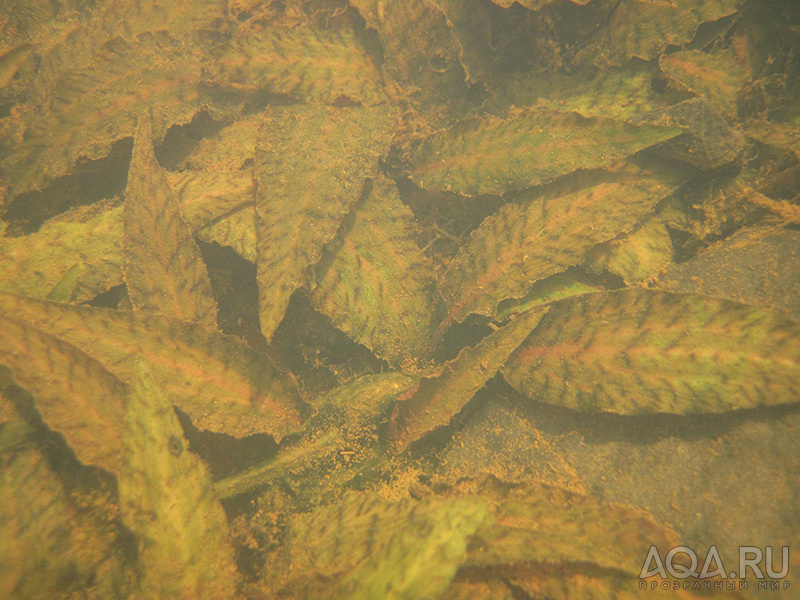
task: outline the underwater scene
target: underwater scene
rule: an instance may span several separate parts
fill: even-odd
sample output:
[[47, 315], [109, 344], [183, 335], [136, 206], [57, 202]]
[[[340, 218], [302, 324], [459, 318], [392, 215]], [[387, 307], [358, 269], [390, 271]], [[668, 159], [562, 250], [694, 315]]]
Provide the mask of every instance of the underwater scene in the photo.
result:
[[0, 0], [0, 599], [465, 600], [800, 599], [800, 2], [769, 0]]

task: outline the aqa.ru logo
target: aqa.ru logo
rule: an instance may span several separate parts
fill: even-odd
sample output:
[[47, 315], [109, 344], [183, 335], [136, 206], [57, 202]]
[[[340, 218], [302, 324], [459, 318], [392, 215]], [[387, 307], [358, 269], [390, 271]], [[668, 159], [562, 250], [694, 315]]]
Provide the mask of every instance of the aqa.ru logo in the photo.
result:
[[[757, 581], [758, 589], [787, 590], [791, 584], [787, 579], [789, 568], [789, 546], [782, 547], [781, 567], [780, 571], [775, 571], [773, 561], [773, 548], [769, 545], [763, 552], [758, 546], [739, 546], [738, 570], [727, 571], [716, 547], [712, 545], [709, 549], [701, 568], [698, 572], [699, 560], [697, 554], [690, 547], [678, 546], [670, 549], [662, 560], [655, 546], [651, 546], [640, 573], [639, 589], [668, 589], [719, 590], [748, 589], [748, 566]], [[764, 572], [761, 568], [761, 563], [764, 558]], [[668, 581], [670, 575], [675, 581]], [[662, 581], [655, 579], [658, 575]]]

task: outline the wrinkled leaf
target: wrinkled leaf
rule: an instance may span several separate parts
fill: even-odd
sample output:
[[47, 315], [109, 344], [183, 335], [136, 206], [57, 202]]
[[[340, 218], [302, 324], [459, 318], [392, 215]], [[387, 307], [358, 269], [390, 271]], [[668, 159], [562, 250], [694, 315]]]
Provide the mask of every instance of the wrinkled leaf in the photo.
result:
[[670, 234], [662, 219], [658, 218], [650, 218], [638, 228], [620, 239], [609, 242], [593, 249], [585, 262], [586, 269], [599, 274], [604, 270], [619, 276], [628, 285], [651, 280], [659, 274], [673, 259], [674, 250]]
[[258, 188], [256, 203], [258, 250], [257, 257], [261, 329], [266, 339], [271, 339], [287, 308], [292, 293], [313, 283], [311, 270], [321, 257], [323, 246], [333, 239], [343, 218], [355, 205], [362, 193], [365, 179], [374, 175], [378, 167], [377, 159], [387, 151], [394, 121], [394, 112], [386, 107], [356, 108], [333, 108], [311, 105], [270, 108], [262, 126], [256, 151], [256, 173]]
[[61, 72], [55, 70], [40, 105], [26, 107], [19, 117], [21, 130], [15, 138], [9, 136], [3, 141], [4, 151], [2, 164], [8, 174], [13, 195], [42, 187], [48, 181], [71, 172], [81, 158], [96, 159], [107, 155], [114, 142], [133, 135], [139, 116], [150, 107], [154, 108], [153, 125], [155, 139], [161, 139], [169, 125], [188, 123], [204, 102], [197, 85], [201, 71], [201, 63], [196, 54], [208, 45], [197, 36], [177, 39], [164, 32], [145, 34], [130, 42], [118, 37], [105, 44], [92, 55], [92, 63]]
[[492, 519], [487, 519], [473, 536], [465, 565], [487, 567], [520, 564], [593, 566], [633, 576], [639, 576], [642, 561], [651, 546], [655, 545], [662, 551], [673, 547], [675, 534], [648, 515], [621, 505], [603, 503], [590, 496], [579, 494], [534, 481], [518, 485], [509, 485], [488, 478], [479, 489], [479, 494], [493, 503]]
[[153, 312], [159, 312], [187, 321], [193, 321], [212, 329], [216, 327], [216, 308], [207, 271], [189, 227], [182, 218], [178, 201], [163, 170], [157, 161], [153, 151], [150, 118], [146, 113], [140, 120], [136, 133], [124, 202], [123, 270], [129, 296], [135, 308]]
[[747, 81], [747, 74], [740, 63], [728, 52], [719, 52], [709, 54], [695, 50], [686, 50], [659, 56], [659, 66], [675, 87], [692, 92], [711, 101], [730, 118], [736, 117], [738, 94]]
[[351, 4], [359, 11], [369, 27], [379, 33], [383, 48], [384, 60], [383, 70], [388, 79], [397, 82], [406, 88], [412, 100], [418, 102], [429, 111], [428, 116], [435, 121], [442, 117], [447, 119], [447, 105], [459, 103], [467, 91], [464, 72], [460, 63], [461, 47], [444, 15], [435, 3], [424, 0], [352, 0]]
[[287, 29], [267, 27], [249, 37], [237, 39], [223, 48], [225, 53], [216, 58], [214, 66], [219, 72], [210, 75], [216, 84], [252, 92], [263, 89], [273, 93], [285, 94], [309, 102], [333, 103], [344, 98], [371, 106], [385, 101], [380, 74], [368, 55], [360, 46], [352, 32], [327, 29], [316, 30], [306, 27]]
[[[543, 7], [557, 2], [559, 0], [490, 0], [494, 3], [504, 8], [507, 8], [511, 6], [516, 2], [525, 7], [531, 10], [538, 10]], [[575, 4], [584, 5], [586, 4], [591, 0], [568, 0]]]
[[[67, 277], [75, 277], [74, 288], [70, 296], [57, 298], [77, 302], [85, 301], [110, 288], [123, 283], [122, 265], [123, 207], [107, 203], [97, 203], [72, 210], [48, 221], [35, 233], [19, 237], [0, 237], [0, 253], [7, 259], [0, 262], [0, 289], [29, 297], [46, 298]], [[232, 245], [237, 252], [254, 262], [255, 256], [253, 201], [254, 188], [251, 174], [244, 172], [219, 172], [185, 171], [166, 175], [179, 200], [182, 216], [192, 229], [201, 228], [197, 236], [206, 241], [217, 241], [222, 245]], [[226, 236], [222, 233], [229, 230], [248, 240], [246, 244], [237, 246], [232, 240], [234, 236]], [[239, 210], [249, 210], [250, 221], [244, 227], [238, 224]]]
[[379, 446], [377, 431], [396, 398], [414, 385], [414, 379], [400, 373], [391, 372], [378, 375], [363, 376], [337, 388], [312, 402], [317, 413], [308, 420], [304, 435], [286, 446], [280, 455], [215, 483], [218, 496], [224, 498], [248, 492], [260, 486], [281, 487], [290, 479], [296, 495], [314, 498], [337, 497], [347, 486], [361, 464], [373, 459]]
[[467, 539], [487, 516], [487, 504], [479, 497], [430, 498], [420, 501], [410, 499], [398, 502], [389, 502], [374, 494], [350, 493], [340, 503], [319, 508], [308, 514], [295, 516], [290, 520], [286, 544], [288, 555], [283, 590], [303, 598], [393, 598], [434, 598], [446, 588], [467, 552]]
[[601, 287], [589, 281], [586, 275], [575, 268], [552, 276], [533, 284], [527, 294], [521, 298], [509, 298], [499, 303], [495, 318], [500, 321], [516, 316], [534, 307], [575, 295], [603, 291]]
[[211, 480], [204, 463], [195, 455], [190, 453], [179, 422], [169, 399], [163, 394], [144, 361], [139, 359], [135, 362], [131, 392], [127, 404], [127, 429], [123, 439], [126, 463], [119, 477], [120, 511], [123, 521], [139, 537], [141, 577], [137, 598], [215, 599], [234, 595], [237, 574], [232, 549], [229, 543], [227, 518], [213, 491]]
[[433, 298], [433, 264], [416, 245], [417, 229], [413, 214], [402, 202], [394, 182], [379, 173], [368, 197], [355, 211], [353, 223], [314, 292], [313, 301], [317, 309], [331, 318], [334, 324], [357, 341], [368, 347], [379, 357], [387, 359], [394, 366], [412, 370], [426, 352], [430, 333]]
[[82, 597], [115, 598], [127, 596], [135, 572], [129, 558], [124, 555], [125, 534], [113, 519], [114, 508], [94, 501], [78, 510], [66, 493], [59, 473], [54, 472], [47, 458], [27, 442], [8, 451], [0, 451], [0, 573], [0, 597], [10, 600], [24, 600], [35, 598], [66, 600]]
[[653, 2], [649, 0], [630, 0], [614, 3], [608, 19], [578, 54], [578, 59], [601, 67], [624, 64], [631, 58], [650, 60], [656, 57], [666, 48], [671, 45], [679, 46], [691, 40], [701, 23], [717, 20], [735, 13], [742, 4], [741, 0], [682, 0], [678, 2]]
[[658, 286], [674, 292], [693, 293], [728, 299], [779, 312], [796, 321], [800, 320], [800, 231], [760, 226], [742, 229], [730, 237], [712, 245], [691, 259], [678, 264], [671, 264], [659, 278]]
[[747, 136], [760, 142], [766, 144], [793, 152], [800, 160], [800, 120], [796, 123], [781, 123], [752, 119], [742, 123], [742, 130]]
[[554, 198], [540, 198], [521, 204], [507, 203], [485, 220], [450, 264], [441, 290], [448, 307], [448, 316], [443, 325], [462, 320], [471, 313], [492, 316], [502, 299], [523, 297], [533, 283], [580, 263], [588, 250], [597, 244], [614, 238], [630, 230], [651, 211], [658, 202], [675, 188], [665, 181], [642, 173], [638, 175], [634, 172], [629, 176], [621, 176], [619, 180], [600, 184]]
[[160, 315], [57, 304], [0, 293], [0, 314], [7, 315], [72, 344], [96, 360], [124, 382], [131, 382], [134, 359], [141, 354], [152, 367], [154, 377], [176, 405], [192, 418], [197, 427], [241, 437], [264, 431], [279, 439], [299, 425], [299, 394], [294, 380], [280, 372], [268, 357], [251, 350], [240, 340], [208, 330], [198, 325]]
[[426, 189], [452, 191], [465, 195], [494, 194], [536, 186], [577, 170], [606, 166], [647, 147], [674, 137], [683, 131], [672, 127], [638, 127], [604, 118], [585, 119], [576, 113], [543, 112], [526, 113], [507, 119], [488, 116], [459, 123], [422, 141], [413, 153], [411, 175], [417, 184]]
[[390, 420], [389, 433], [395, 451], [400, 452], [410, 444], [437, 428], [448, 425], [450, 421], [488, 380], [493, 377], [511, 354], [536, 326], [548, 309], [547, 307], [535, 307], [488, 336], [475, 346], [462, 349], [458, 356], [444, 366], [440, 374], [434, 377], [424, 378], [408, 396], [397, 400]]
[[669, 107], [652, 111], [641, 116], [636, 122], [667, 126], [678, 126], [686, 129], [686, 133], [672, 140], [667, 141], [659, 150], [668, 157], [674, 158], [702, 169], [714, 169], [733, 161], [743, 152], [745, 139], [743, 135], [732, 127], [726, 117], [710, 101], [700, 98], [685, 101]]
[[0, 363], [10, 367], [18, 384], [28, 390], [35, 398], [36, 407], [49, 427], [63, 435], [81, 462], [102, 467], [114, 474], [119, 473], [122, 465], [121, 436], [125, 428], [123, 403], [127, 393], [127, 387], [98, 362], [77, 348], [12, 317], [0, 315]]
[[640, 62], [633, 62], [619, 68], [611, 68], [597, 73], [568, 75], [557, 73], [536, 73], [526, 77], [512, 79], [498, 92], [491, 106], [504, 105], [529, 106], [535, 104], [553, 111], [573, 111], [586, 118], [603, 117], [630, 122], [643, 113], [661, 106], [665, 102], [652, 90], [652, 83], [658, 72], [652, 64]]
[[555, 304], [530, 337], [518, 349], [501, 372], [514, 388], [534, 399], [579, 410], [635, 414], [664, 413], [688, 414], [714, 412], [795, 402], [800, 392], [800, 325], [783, 317], [731, 301], [645, 289], [632, 289], [574, 297]]

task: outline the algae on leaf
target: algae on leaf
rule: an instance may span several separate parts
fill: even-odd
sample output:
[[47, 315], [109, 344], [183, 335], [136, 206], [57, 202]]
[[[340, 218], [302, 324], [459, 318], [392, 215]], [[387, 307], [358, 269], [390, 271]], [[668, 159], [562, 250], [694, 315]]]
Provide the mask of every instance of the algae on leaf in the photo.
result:
[[402, 202], [394, 182], [379, 173], [367, 198], [358, 206], [353, 215], [354, 221], [348, 228], [312, 297], [317, 310], [329, 316], [337, 327], [401, 370], [411, 370], [422, 367], [421, 362], [427, 352], [432, 318], [433, 296], [433, 264], [416, 245], [417, 227], [412, 213]]
[[126, 534], [112, 516], [116, 508], [92, 501], [80, 508], [67, 493], [59, 473], [54, 471], [48, 459], [33, 443], [28, 441], [9, 449], [0, 449], [0, 566], [0, 597], [9, 600], [28, 600], [32, 598], [46, 598], [56, 600], [70, 600], [76, 598], [126, 598], [135, 576], [133, 561], [123, 551]]
[[435, 429], [448, 425], [452, 417], [493, 377], [508, 358], [537, 325], [547, 311], [548, 307], [535, 307], [515, 318], [506, 325], [488, 336], [475, 346], [462, 349], [457, 357], [447, 363], [437, 375], [422, 379], [412, 392], [397, 401], [390, 420], [389, 433], [395, 451], [403, 451], [407, 446]]
[[465, 195], [496, 194], [533, 187], [578, 170], [608, 166], [641, 150], [679, 135], [683, 130], [674, 127], [636, 126], [602, 117], [585, 118], [577, 114], [546, 111], [531, 111], [505, 119], [486, 116], [458, 123], [421, 141], [412, 154], [411, 178], [424, 189], [453, 191]]
[[651, 175], [634, 171], [628, 174], [623, 172], [610, 181], [552, 198], [539, 198], [523, 203], [507, 203], [487, 219], [472, 233], [468, 242], [450, 263], [441, 289], [448, 308], [448, 315], [443, 325], [462, 320], [472, 313], [493, 316], [501, 300], [523, 297], [532, 284], [580, 263], [592, 247], [627, 232], [648, 215], [659, 201], [674, 190], [674, 185]]
[[488, 516], [487, 503], [480, 497], [429, 498], [419, 501], [408, 499], [398, 502], [390, 502], [373, 493], [348, 493], [339, 503], [318, 508], [310, 513], [295, 515], [289, 520], [284, 563], [278, 563], [267, 570], [271, 581], [283, 583], [278, 589], [289, 597], [306, 598], [369, 599], [373, 598], [402, 599], [435, 598], [446, 589], [467, 553], [468, 538]]
[[153, 312], [159, 312], [187, 321], [196, 322], [215, 330], [217, 309], [206, 268], [189, 227], [183, 219], [178, 201], [163, 170], [158, 163], [153, 151], [149, 114], [145, 113], [137, 127], [124, 204], [123, 270], [129, 296], [135, 308]]
[[378, 104], [386, 101], [380, 74], [368, 55], [360, 46], [353, 32], [346, 30], [321, 29], [317, 30], [306, 27], [289, 29], [266, 26], [261, 30], [236, 39], [222, 48], [215, 58], [211, 78], [215, 85], [253, 94], [261, 90], [276, 94], [285, 94], [304, 101], [331, 104], [344, 99], [368, 105]]
[[123, 521], [139, 538], [140, 580], [134, 598], [171, 598], [191, 600], [233, 598], [238, 576], [228, 536], [228, 524], [223, 508], [215, 497], [210, 477], [203, 461], [190, 452], [171, 402], [163, 393], [143, 359], [135, 361], [130, 395], [127, 402], [127, 429], [123, 439], [126, 463], [119, 476], [120, 511]]
[[648, 60], [655, 58], [670, 45], [679, 46], [691, 40], [701, 24], [735, 14], [742, 4], [743, 0], [684, 0], [669, 2], [654, 2], [647, 0], [628, 0], [615, 3], [609, 12], [607, 20], [577, 55], [578, 61], [604, 67], [624, 64], [633, 58]]
[[242, 341], [195, 324], [156, 314], [107, 310], [85, 306], [72, 306], [25, 298], [0, 292], [0, 313], [33, 326], [79, 348], [125, 382], [132, 382], [134, 359], [141, 354], [149, 361], [155, 378], [176, 405], [192, 418], [197, 427], [241, 437], [265, 431], [278, 439], [300, 425], [300, 397], [295, 380], [280, 371], [269, 357], [252, 350]]
[[288, 306], [291, 295], [301, 287], [313, 288], [313, 268], [321, 258], [323, 246], [334, 238], [344, 216], [352, 210], [361, 196], [365, 180], [377, 172], [379, 158], [388, 151], [395, 122], [395, 110], [389, 106], [337, 108], [315, 105], [269, 108], [262, 125], [256, 150], [256, 176], [258, 183], [256, 203], [257, 258], [261, 328], [265, 337], [271, 340]]
[[585, 411], [604, 411], [623, 414], [675, 413], [680, 414], [708, 413], [796, 402], [800, 391], [800, 326], [784, 317], [731, 301], [645, 289], [629, 289], [573, 297], [553, 304], [548, 314], [502, 369], [503, 376], [515, 389], [537, 400]]
[[118, 474], [122, 465], [121, 438], [124, 428], [124, 401], [128, 388], [98, 362], [74, 346], [13, 317], [0, 314], [0, 365], [11, 367], [17, 384], [26, 389], [34, 396], [36, 408], [49, 428], [62, 434], [83, 464], [99, 466], [114, 474]]

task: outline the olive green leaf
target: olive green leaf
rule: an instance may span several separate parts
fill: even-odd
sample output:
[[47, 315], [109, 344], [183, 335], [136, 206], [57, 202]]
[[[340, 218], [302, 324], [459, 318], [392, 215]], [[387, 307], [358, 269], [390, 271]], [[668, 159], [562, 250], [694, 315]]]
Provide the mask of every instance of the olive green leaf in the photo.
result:
[[126, 462], [119, 476], [120, 513], [124, 523], [139, 537], [140, 585], [134, 597], [141, 598], [165, 597], [191, 600], [234, 597], [237, 575], [232, 549], [228, 539], [228, 525], [224, 510], [215, 497], [210, 477], [204, 463], [190, 452], [171, 402], [163, 393], [146, 363], [140, 358], [134, 363], [131, 391], [127, 403], [127, 427], [123, 440]]
[[659, 274], [673, 259], [674, 250], [670, 234], [663, 220], [659, 217], [651, 217], [633, 231], [619, 239], [603, 244], [592, 249], [584, 264], [585, 268], [600, 275], [604, 270], [619, 276], [629, 286], [634, 284], [651, 280]]
[[278, 438], [300, 426], [299, 395], [295, 381], [279, 371], [267, 356], [254, 352], [241, 341], [194, 324], [162, 315], [101, 309], [51, 303], [0, 292], [0, 314], [11, 317], [76, 346], [125, 382], [131, 382], [134, 359], [141, 354], [147, 359], [159, 384], [179, 408], [191, 417], [197, 427], [241, 437], [260, 432], [268, 433]]
[[506, 484], [492, 478], [486, 478], [478, 488], [478, 493], [492, 504], [491, 519], [485, 520], [473, 536], [464, 566], [497, 568], [503, 565], [573, 565], [579, 569], [589, 565], [638, 577], [643, 559], [652, 545], [663, 551], [672, 547], [675, 541], [675, 534], [646, 514], [621, 505], [603, 503], [594, 498], [535, 481], [514, 485]]
[[409, 103], [419, 110], [405, 115], [415, 122], [408, 129], [422, 128], [427, 131], [451, 123], [455, 119], [474, 114], [466, 74], [462, 65], [462, 46], [446, 16], [434, 0], [351, 0], [350, 4], [357, 9], [370, 29], [377, 31], [382, 46], [384, 78], [387, 82], [387, 95], [404, 103]]
[[795, 119], [795, 122], [781, 123], [755, 119], [751, 119], [744, 122], [741, 126], [742, 131], [749, 137], [762, 143], [793, 152], [800, 160], [800, 119]]
[[0, 597], [10, 600], [24, 600], [34, 598], [66, 599], [80, 597], [114, 598], [127, 597], [135, 574], [133, 562], [123, 549], [130, 534], [123, 531], [114, 514], [116, 507], [106, 505], [103, 501], [82, 499], [82, 506], [76, 507], [76, 499], [67, 493], [59, 473], [53, 470], [50, 460], [30, 442], [23, 442], [12, 449], [0, 452], [0, 579]]
[[[543, 7], [557, 2], [559, 0], [490, 0], [495, 4], [504, 8], [507, 8], [511, 6], [516, 2], [525, 7], [531, 10], [538, 10]], [[590, 0], [568, 0], [572, 3], [582, 5], [588, 4]]]
[[655, 125], [671, 125], [686, 128], [686, 133], [663, 144], [658, 150], [666, 156], [677, 159], [702, 169], [714, 169], [733, 161], [744, 151], [745, 139], [742, 133], [733, 128], [722, 112], [711, 102], [703, 98], [695, 98], [664, 108], [657, 109], [639, 116], [637, 122]]
[[416, 183], [425, 189], [453, 191], [465, 195], [496, 194], [535, 186], [580, 169], [590, 169], [609, 165], [638, 151], [679, 135], [683, 131], [673, 127], [636, 126], [605, 118], [584, 118], [574, 113], [540, 111], [524, 113], [507, 119], [488, 116], [458, 123], [423, 140], [413, 152], [411, 175]]
[[41, 187], [48, 181], [71, 172], [80, 159], [96, 159], [107, 155], [114, 142], [133, 135], [139, 116], [152, 106], [154, 137], [160, 140], [170, 125], [188, 123], [204, 103], [197, 85], [201, 75], [201, 61], [198, 55], [208, 51], [209, 42], [199, 35], [178, 39], [163, 31], [152, 34], [144, 34], [131, 41], [115, 37], [92, 54], [90, 63], [63, 70], [55, 65], [36, 81], [41, 99], [21, 108], [18, 121], [20, 129], [15, 136], [6, 136], [3, 140], [2, 165], [9, 179], [12, 196]]
[[197, 144], [181, 163], [181, 168], [192, 172], [236, 172], [240, 171], [251, 173], [253, 169], [245, 167], [254, 161], [256, 144], [264, 113], [259, 113], [240, 118], [220, 129], [216, 134], [199, 140]]
[[196, 322], [212, 329], [216, 328], [216, 306], [207, 272], [189, 227], [182, 218], [178, 201], [161, 166], [157, 162], [153, 149], [149, 114], [141, 117], [136, 133], [123, 208], [124, 229], [123, 234], [123, 270], [129, 296], [135, 308], [153, 312], [160, 312], [183, 320]]
[[75, 210], [48, 221], [36, 232], [22, 237], [0, 237], [0, 253], [4, 257], [0, 264], [0, 290], [38, 298], [45, 298], [66, 278], [77, 277], [74, 288], [69, 295], [68, 301], [84, 301], [122, 282], [122, 263], [121, 242], [123, 229], [121, 207], [94, 206]]
[[568, 271], [554, 275], [539, 281], [532, 285], [527, 293], [521, 298], [509, 298], [500, 302], [497, 309], [495, 317], [496, 321], [503, 321], [525, 312], [531, 308], [579, 294], [591, 293], [604, 290], [598, 285], [590, 281], [586, 274], [577, 269], [569, 269]]
[[283, 317], [291, 296], [296, 290], [313, 284], [313, 266], [321, 259], [323, 246], [333, 239], [345, 215], [351, 211], [361, 196], [365, 179], [376, 174], [379, 158], [387, 151], [392, 136], [396, 113], [387, 106], [342, 108], [309, 105], [290, 107], [275, 107], [268, 109], [259, 137], [256, 153], [256, 176], [258, 183], [256, 203], [258, 249], [257, 258], [261, 328], [265, 337], [270, 340]]
[[742, 0], [684, 0], [680, 2], [651, 2], [647, 0], [632, 0], [616, 3], [611, 10], [607, 20], [577, 55], [578, 59], [601, 67], [624, 64], [634, 57], [646, 60], [655, 58], [670, 45], [679, 46], [691, 40], [702, 23], [718, 20], [735, 13], [742, 4]]
[[[75, 302], [90, 300], [98, 294], [123, 283], [122, 263], [123, 209], [114, 202], [103, 202], [74, 209], [47, 221], [37, 232], [18, 237], [0, 237], [0, 253], [7, 259], [0, 262], [0, 290], [38, 298], [48, 297], [60, 283], [69, 281], [69, 286], [74, 286], [68, 297], [51, 298]], [[179, 200], [182, 217], [202, 240], [231, 246], [247, 259], [255, 261], [254, 187], [251, 172], [236, 172], [183, 171], [166, 175]], [[249, 210], [249, 222], [243, 227], [238, 224], [239, 210]], [[248, 244], [237, 246], [234, 241], [244, 237]], [[229, 236], [223, 235], [228, 229], [233, 233]]]
[[502, 370], [505, 379], [519, 391], [535, 399], [580, 410], [633, 414], [665, 413], [694, 414], [796, 402], [800, 388], [800, 326], [786, 318], [731, 301], [645, 289], [628, 289], [573, 297], [553, 304], [533, 334], [521, 345]]
[[338, 504], [321, 507], [309, 513], [294, 516], [290, 519], [285, 544], [288, 556], [282, 573], [271, 574], [271, 579], [282, 579], [281, 592], [291, 597], [367, 599], [374, 598], [408, 599], [415, 598], [435, 598], [447, 587], [467, 552], [467, 541], [488, 515], [487, 502], [479, 497], [427, 498], [420, 501], [408, 499], [392, 503], [373, 493], [348, 493]]
[[295, 495], [304, 501], [316, 504], [328, 502], [339, 496], [362, 467], [374, 461], [382, 445], [377, 441], [380, 425], [398, 396], [413, 387], [415, 380], [411, 377], [394, 371], [377, 375], [362, 376], [312, 401], [312, 406], [316, 413], [308, 419], [304, 433], [286, 444], [279, 455], [216, 483], [217, 494], [221, 499], [249, 492], [260, 486], [278, 487], [291, 486]]
[[731, 53], [727, 51], [710, 54], [696, 50], [685, 50], [659, 56], [658, 64], [673, 86], [679, 89], [692, 92], [711, 101], [730, 118], [735, 118], [738, 112], [737, 103], [739, 93], [747, 81], [747, 73], [743, 65], [738, 62]]
[[314, 307], [331, 318], [334, 324], [357, 341], [368, 347], [379, 357], [387, 359], [394, 366], [412, 370], [426, 352], [429, 340], [433, 305], [433, 264], [416, 245], [417, 233], [416, 222], [412, 213], [402, 202], [395, 183], [379, 173], [369, 194], [354, 212], [354, 220], [312, 296]]
[[127, 393], [127, 387], [98, 362], [77, 348], [11, 316], [0, 315], [0, 324], [3, 334], [0, 338], [0, 363], [10, 367], [18, 384], [26, 389], [33, 395], [37, 409], [49, 427], [63, 435], [82, 463], [101, 467], [117, 475], [123, 463], [122, 456], [121, 435], [125, 428], [123, 403]]
[[389, 424], [389, 434], [396, 452], [403, 451], [410, 444], [437, 428], [448, 425], [452, 417], [493, 377], [508, 358], [536, 326], [547, 311], [549, 307], [535, 307], [527, 312], [517, 316], [514, 320], [485, 338], [475, 346], [462, 349], [456, 358], [446, 364], [437, 376], [422, 379], [412, 392], [397, 401]]
[[539, 198], [523, 204], [507, 203], [484, 221], [472, 234], [468, 242], [450, 263], [441, 289], [448, 307], [448, 315], [440, 329], [473, 313], [492, 316], [503, 299], [523, 297], [532, 284], [580, 263], [589, 249], [629, 231], [651, 211], [658, 201], [674, 190], [674, 185], [645, 173], [634, 172], [627, 175], [621, 173], [617, 181], [602, 183], [554, 198]]
[[211, 222], [197, 231], [197, 238], [208, 243], [214, 242], [222, 246], [229, 247], [241, 257], [253, 263], [257, 263], [256, 215], [255, 205], [252, 201], [241, 206], [223, 218]]
[[246, 37], [241, 37], [222, 47], [219, 55], [215, 56], [213, 70], [209, 75], [216, 85], [231, 87], [236, 90], [253, 93], [260, 90], [288, 95], [306, 102], [320, 102], [329, 104], [344, 98], [370, 106], [386, 101], [380, 74], [368, 55], [360, 46], [353, 32], [348, 30], [314, 29], [307, 27], [283, 29], [268, 26]]

